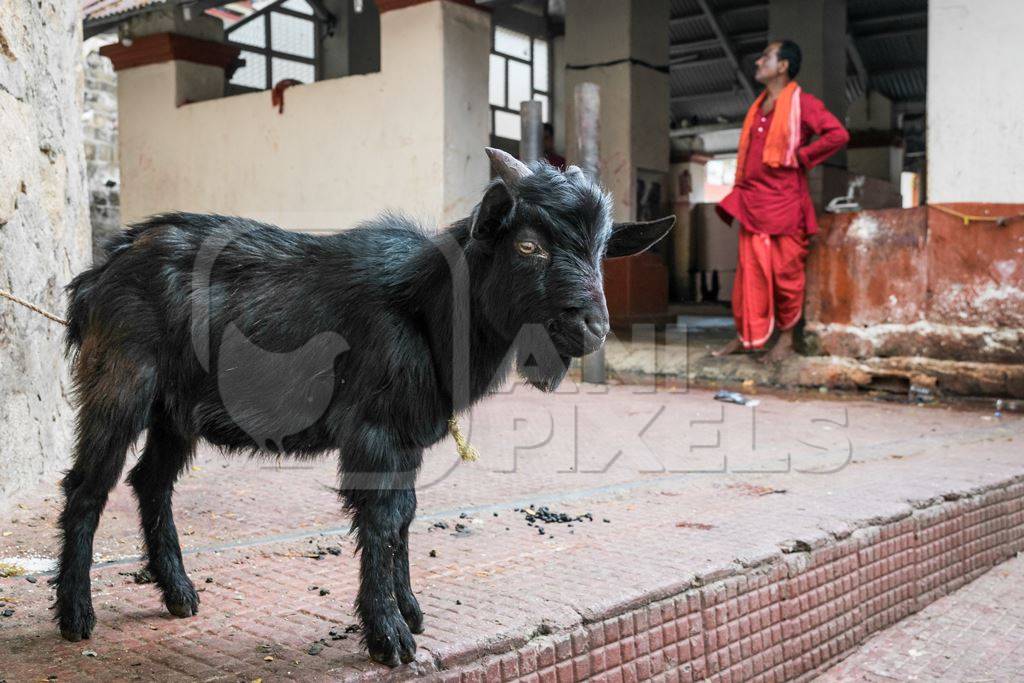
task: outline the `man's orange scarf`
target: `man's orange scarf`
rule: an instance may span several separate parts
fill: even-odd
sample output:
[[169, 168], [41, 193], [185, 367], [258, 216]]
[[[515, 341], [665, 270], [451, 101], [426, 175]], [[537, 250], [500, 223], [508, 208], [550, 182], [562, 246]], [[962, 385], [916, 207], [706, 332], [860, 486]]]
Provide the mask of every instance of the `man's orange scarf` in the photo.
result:
[[[785, 167], [798, 169], [799, 161], [796, 154], [800, 143], [800, 129], [801, 114], [800, 101], [801, 89], [795, 81], [791, 81], [783, 90], [777, 98], [774, 105], [774, 115], [766, 138], [762, 159], [763, 163], [773, 168]], [[740, 180], [744, 177], [747, 154], [752, 130], [767, 94], [767, 89], [758, 96], [747, 112], [740, 138], [737, 161], [736, 179]]]

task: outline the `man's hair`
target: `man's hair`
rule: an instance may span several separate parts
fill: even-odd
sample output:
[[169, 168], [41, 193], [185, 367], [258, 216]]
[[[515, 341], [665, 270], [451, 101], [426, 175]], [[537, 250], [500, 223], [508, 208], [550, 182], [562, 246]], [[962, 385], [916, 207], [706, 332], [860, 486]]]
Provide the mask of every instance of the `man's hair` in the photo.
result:
[[545, 133], [549, 133], [554, 136], [554, 129], [552, 124], [550, 123], [544, 123], [543, 125], [543, 129]]
[[795, 79], [801, 69], [802, 53], [801, 49], [797, 43], [788, 39], [778, 40], [777, 60], [787, 60], [788, 64], [787, 74], [790, 79]]

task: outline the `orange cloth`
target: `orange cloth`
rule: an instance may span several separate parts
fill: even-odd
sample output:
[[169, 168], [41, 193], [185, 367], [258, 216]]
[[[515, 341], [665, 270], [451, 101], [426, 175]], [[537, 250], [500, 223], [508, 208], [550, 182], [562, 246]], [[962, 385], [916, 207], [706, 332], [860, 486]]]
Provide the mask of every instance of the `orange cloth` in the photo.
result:
[[746, 349], [760, 349], [767, 343], [776, 327], [782, 330], [792, 329], [801, 318], [805, 286], [804, 264], [807, 253], [807, 238], [803, 235], [773, 235], [754, 233], [741, 228], [739, 232], [739, 257], [732, 295], [732, 308], [739, 338]]
[[[762, 162], [772, 168], [799, 168], [797, 153], [801, 140], [801, 89], [796, 81], [790, 81], [776, 99], [773, 109], [774, 114], [765, 141]], [[753, 128], [768, 93], [765, 89], [755, 100], [746, 114], [740, 138], [737, 160], [736, 181], [741, 181], [745, 176], [747, 154]]]

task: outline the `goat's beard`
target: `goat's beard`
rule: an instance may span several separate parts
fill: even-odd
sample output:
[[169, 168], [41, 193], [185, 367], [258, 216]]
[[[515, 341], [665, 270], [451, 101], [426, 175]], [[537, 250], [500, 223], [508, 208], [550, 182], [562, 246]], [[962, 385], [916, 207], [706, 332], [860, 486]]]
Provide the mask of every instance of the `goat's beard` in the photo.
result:
[[555, 391], [567, 373], [571, 358], [559, 352], [543, 325], [524, 325], [516, 339], [516, 364], [519, 375], [531, 385], [545, 392]]

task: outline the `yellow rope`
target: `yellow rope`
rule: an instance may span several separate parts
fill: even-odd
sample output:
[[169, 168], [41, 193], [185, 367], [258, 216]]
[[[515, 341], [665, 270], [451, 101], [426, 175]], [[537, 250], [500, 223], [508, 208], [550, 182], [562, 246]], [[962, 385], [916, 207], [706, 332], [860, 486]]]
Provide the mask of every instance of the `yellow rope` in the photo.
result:
[[991, 222], [996, 223], [999, 227], [1003, 227], [1013, 220], [1024, 219], [1024, 214], [1018, 214], [1006, 216], [984, 216], [965, 214], [945, 206], [934, 204], [928, 204], [928, 206], [939, 211], [958, 218], [962, 220], [965, 227], [971, 222]]
[[479, 452], [471, 445], [462, 432], [459, 426], [457, 417], [453, 415], [448, 422], [449, 431], [456, 444], [458, 453], [463, 461], [468, 462], [478, 461], [479, 457]]
[[0, 296], [4, 297], [37, 313], [53, 321], [68, 326], [68, 321], [33, 304], [20, 298], [5, 290], [0, 289]]

